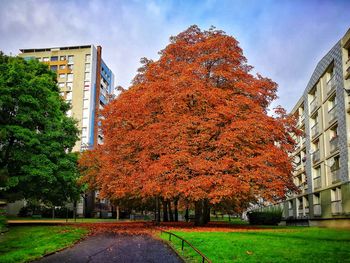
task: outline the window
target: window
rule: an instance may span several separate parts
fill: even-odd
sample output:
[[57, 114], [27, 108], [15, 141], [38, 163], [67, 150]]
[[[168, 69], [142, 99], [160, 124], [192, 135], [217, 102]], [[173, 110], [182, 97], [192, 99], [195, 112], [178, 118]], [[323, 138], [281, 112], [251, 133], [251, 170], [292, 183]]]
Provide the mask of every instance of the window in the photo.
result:
[[59, 88], [64, 88], [65, 87], [65, 83], [61, 82], [59, 82], [58, 85]]
[[60, 56], [60, 61], [62, 61], [66, 60], [66, 56]]
[[87, 144], [88, 142], [87, 137], [82, 137], [82, 142], [83, 144]]
[[91, 73], [89, 72], [85, 72], [85, 80], [90, 80], [91, 76]]
[[72, 90], [73, 88], [73, 83], [71, 82], [67, 82], [66, 85], [68, 90]]
[[333, 122], [337, 117], [336, 107], [337, 103], [337, 97], [335, 96], [331, 98], [328, 102], [328, 122], [329, 124]]
[[84, 99], [83, 102], [83, 108], [88, 108], [89, 104], [89, 100], [88, 99]]
[[63, 73], [61, 74], [59, 74], [59, 78], [65, 78], [67, 76]]
[[40, 62], [42, 62], [42, 58], [40, 57], [39, 57], [36, 59]]
[[66, 100], [72, 100], [72, 92], [70, 91], [69, 90], [66, 94]]
[[341, 188], [339, 187], [337, 187], [331, 190], [331, 201], [336, 201], [341, 200]]
[[316, 85], [312, 90], [309, 95], [310, 107], [309, 106], [310, 110], [310, 114], [311, 113], [318, 107], [318, 103], [317, 94]]
[[311, 137], [314, 137], [318, 135], [320, 131], [318, 123], [318, 115], [316, 112], [315, 116], [310, 119], [311, 133]]
[[314, 205], [320, 204], [320, 193], [315, 193], [313, 196], [313, 201]]
[[321, 168], [322, 167], [318, 166], [317, 167], [313, 169], [313, 183], [314, 189], [317, 189], [321, 187], [322, 186], [321, 183], [322, 183], [321, 178]]
[[82, 129], [82, 136], [87, 136], [87, 129], [88, 128], [84, 127]]
[[337, 157], [336, 155], [333, 159], [332, 161], [331, 159], [330, 169], [332, 172], [336, 171], [340, 169], [339, 155]]
[[68, 64], [68, 69], [73, 70], [73, 65], [71, 63], [69, 66]]
[[58, 56], [52, 56], [51, 59], [51, 61], [58, 61]]
[[59, 68], [61, 70], [65, 69], [65, 65], [60, 65]]
[[74, 62], [74, 56], [73, 55], [69, 55], [68, 58], [68, 63], [71, 64]]
[[331, 98], [328, 102], [328, 111], [332, 110], [337, 104], [337, 97], [335, 96]]
[[86, 63], [85, 66], [85, 72], [90, 72], [90, 63]]
[[62, 98], [64, 96], [64, 92], [61, 92], [59, 93]]
[[83, 93], [83, 97], [84, 99], [88, 99], [90, 94], [90, 91], [88, 90], [84, 90]]
[[87, 118], [83, 118], [82, 121], [82, 125], [84, 126], [88, 126], [88, 118], [86, 117]]
[[83, 109], [83, 118], [88, 118], [89, 114], [89, 110], [87, 109]]
[[73, 74], [71, 73], [69, 74], [67, 74], [67, 80], [69, 81], [73, 81]]
[[85, 57], [85, 62], [90, 62], [91, 60], [91, 55], [90, 54], [86, 54]]
[[341, 188], [339, 187], [337, 187], [331, 190], [331, 206], [332, 214], [337, 214], [342, 213], [342, 205]]
[[52, 65], [51, 67], [50, 65], [50, 70], [55, 71], [57, 71], [57, 65]]
[[49, 61], [49, 57], [43, 57], [43, 62], [48, 62]]

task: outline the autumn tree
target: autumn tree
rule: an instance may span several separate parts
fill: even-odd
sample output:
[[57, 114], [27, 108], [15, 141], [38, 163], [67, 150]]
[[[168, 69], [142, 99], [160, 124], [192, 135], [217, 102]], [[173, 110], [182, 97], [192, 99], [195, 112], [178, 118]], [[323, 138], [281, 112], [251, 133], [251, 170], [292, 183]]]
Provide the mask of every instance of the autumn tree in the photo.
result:
[[292, 190], [291, 165], [287, 154], [292, 150], [294, 142], [290, 136], [293, 129], [293, 120], [286, 116], [285, 111], [281, 108], [276, 109], [273, 117], [268, 114], [268, 106], [276, 98], [277, 84], [271, 80], [251, 73], [252, 67], [248, 65], [237, 40], [214, 28], [204, 32], [196, 26], [192, 26], [185, 31], [170, 39], [170, 44], [160, 52], [160, 58], [156, 61], [142, 59], [143, 64], [129, 89], [125, 91], [102, 112], [105, 118], [102, 124], [105, 140], [104, 145], [85, 155], [81, 161], [82, 167], [87, 171], [85, 179], [99, 188], [102, 196], [122, 198], [127, 195], [160, 199], [164, 202], [182, 199], [195, 204], [196, 224], [204, 224], [209, 220], [210, 206], [225, 201], [235, 205], [238, 210], [259, 199], [274, 201], [284, 197], [287, 191]]
[[34, 60], [27, 61], [18, 57], [11, 57], [4, 55], [0, 52], [0, 198], [11, 200], [26, 198], [53, 205], [61, 205], [68, 200], [73, 200], [79, 197], [79, 188], [77, 184], [78, 173], [77, 166], [77, 154], [70, 152], [78, 138], [78, 131], [75, 125], [76, 123], [71, 117], [67, 117], [66, 113], [71, 106], [60, 98], [55, 73], [49, 70], [48, 66]]

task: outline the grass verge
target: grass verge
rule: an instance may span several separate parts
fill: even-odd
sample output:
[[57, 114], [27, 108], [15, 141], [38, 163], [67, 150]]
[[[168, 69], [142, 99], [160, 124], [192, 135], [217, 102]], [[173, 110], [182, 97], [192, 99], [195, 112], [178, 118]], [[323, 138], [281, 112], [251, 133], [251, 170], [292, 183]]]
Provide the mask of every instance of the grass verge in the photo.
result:
[[83, 237], [89, 231], [85, 229], [68, 226], [19, 226], [17, 227], [11, 227], [9, 231], [0, 236], [0, 262], [5, 263], [10, 263], [14, 262], [18, 263], [23, 262], [27, 262], [38, 258], [71, 245]]
[[[229, 262], [333, 262], [350, 262], [350, 230], [345, 230], [318, 228], [287, 228], [257, 231], [233, 232], [195, 232], [171, 231], [190, 242], [210, 259], [214, 262], [218, 262], [222, 263]], [[199, 256], [186, 245], [183, 253], [181, 250], [181, 241], [172, 237], [172, 246], [189, 262], [201, 262]], [[168, 241], [168, 235], [162, 234], [162, 238]]]

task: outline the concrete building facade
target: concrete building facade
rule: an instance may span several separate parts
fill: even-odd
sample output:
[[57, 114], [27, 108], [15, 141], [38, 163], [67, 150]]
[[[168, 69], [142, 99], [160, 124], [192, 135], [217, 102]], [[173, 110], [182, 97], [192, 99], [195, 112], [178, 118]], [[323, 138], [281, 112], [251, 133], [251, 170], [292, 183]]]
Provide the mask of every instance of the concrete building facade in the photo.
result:
[[[51, 48], [21, 49], [19, 56], [27, 60], [32, 59], [36, 59], [43, 63], [47, 63], [51, 70], [57, 72], [57, 80], [61, 96], [72, 105], [67, 114], [77, 120], [77, 125], [80, 132], [80, 137], [73, 149], [74, 152], [90, 149], [97, 145], [103, 143], [103, 134], [99, 128], [100, 124], [98, 113], [107, 104], [113, 96], [114, 88], [114, 74], [102, 59], [102, 50], [100, 46], [86, 45], [82, 46], [75, 46]], [[102, 211], [100, 207], [107, 207], [109, 210], [109, 201], [99, 199], [95, 192], [90, 192], [83, 197], [77, 205], [76, 210], [78, 216], [93, 216], [95, 210]], [[21, 200], [7, 205], [7, 213], [10, 215], [17, 215], [20, 209], [27, 204], [25, 200]]]
[[19, 56], [25, 59], [35, 59], [48, 64], [51, 70], [57, 72], [57, 80], [61, 95], [67, 102], [71, 103], [71, 109], [67, 114], [78, 121], [78, 127], [81, 133], [80, 139], [76, 144], [73, 151], [82, 151], [86, 149], [92, 148], [97, 144], [103, 143], [103, 136], [99, 129], [98, 110], [103, 108], [108, 102], [113, 92], [114, 86], [114, 75], [102, 58], [102, 48], [99, 46], [87, 45], [85, 46], [76, 46], [52, 48], [28, 49], [21, 49]]
[[298, 118], [298, 128], [302, 130], [302, 136], [294, 137], [298, 144], [292, 157], [294, 169], [293, 175], [295, 185], [300, 189], [299, 193], [290, 195], [284, 203], [280, 204], [283, 209], [283, 218], [288, 219], [308, 219], [311, 224], [320, 225], [350, 225], [350, 153], [349, 149], [350, 145], [350, 28], [345, 35], [321, 60], [317, 65], [303, 94], [293, 109], [291, 113]]

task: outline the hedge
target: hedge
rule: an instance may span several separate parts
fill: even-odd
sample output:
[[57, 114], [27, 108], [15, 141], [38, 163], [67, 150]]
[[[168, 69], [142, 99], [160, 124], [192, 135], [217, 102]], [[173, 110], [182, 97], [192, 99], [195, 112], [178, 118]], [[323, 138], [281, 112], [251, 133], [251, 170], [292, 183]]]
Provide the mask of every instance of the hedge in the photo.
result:
[[249, 223], [252, 225], [278, 225], [279, 222], [280, 224], [282, 217], [282, 211], [278, 209], [270, 211], [253, 211], [248, 213], [247, 216], [248, 214]]

